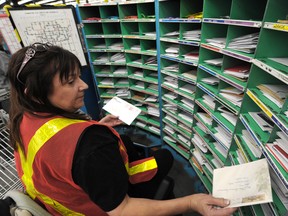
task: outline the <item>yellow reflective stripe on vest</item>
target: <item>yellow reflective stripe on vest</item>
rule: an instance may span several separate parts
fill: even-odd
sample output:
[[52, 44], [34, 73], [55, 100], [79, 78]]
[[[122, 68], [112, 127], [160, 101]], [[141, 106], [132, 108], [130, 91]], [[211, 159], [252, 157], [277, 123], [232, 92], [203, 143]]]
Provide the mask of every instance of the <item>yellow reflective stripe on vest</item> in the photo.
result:
[[23, 172], [22, 180], [26, 187], [27, 192], [34, 200], [36, 196], [39, 196], [46, 204], [50, 206], [54, 209], [65, 215], [71, 215], [82, 216], [83, 214], [72, 211], [49, 197], [39, 192], [35, 189], [33, 181], [32, 182], [33, 170], [32, 165], [34, 160], [37, 153], [44, 144], [52, 137], [64, 128], [72, 124], [83, 122], [83, 120], [77, 120], [62, 118], [56, 118], [47, 122], [39, 128], [31, 139], [29, 143], [27, 153], [27, 157], [25, 158], [24, 154], [20, 148], [18, 148], [21, 160], [21, 164]]
[[129, 176], [132, 176], [137, 174], [140, 173], [154, 169], [158, 168], [157, 167], [157, 163], [154, 157], [153, 159], [151, 159], [147, 161], [141, 163], [131, 167], [130, 168], [128, 163], [125, 164], [125, 166]]

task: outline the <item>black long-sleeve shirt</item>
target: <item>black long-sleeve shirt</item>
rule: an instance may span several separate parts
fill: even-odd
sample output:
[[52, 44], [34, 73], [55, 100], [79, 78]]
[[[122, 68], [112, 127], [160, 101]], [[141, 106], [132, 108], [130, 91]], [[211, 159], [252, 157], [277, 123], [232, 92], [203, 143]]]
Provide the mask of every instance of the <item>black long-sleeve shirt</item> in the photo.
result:
[[74, 182], [78, 185], [89, 195], [90, 199], [105, 211], [110, 211], [114, 209], [123, 201], [128, 189], [128, 176], [121, 156], [119, 150], [118, 143], [118, 139], [107, 127], [100, 125], [94, 125], [87, 128], [82, 134], [78, 142], [73, 160], [72, 175]]

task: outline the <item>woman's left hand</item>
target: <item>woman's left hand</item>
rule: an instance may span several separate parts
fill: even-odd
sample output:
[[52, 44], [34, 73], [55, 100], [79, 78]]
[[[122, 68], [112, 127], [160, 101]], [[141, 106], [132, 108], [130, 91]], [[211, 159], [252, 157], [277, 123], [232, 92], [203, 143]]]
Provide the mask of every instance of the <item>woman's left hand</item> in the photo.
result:
[[113, 127], [119, 125], [123, 123], [118, 117], [110, 114], [107, 115], [100, 120], [99, 123], [109, 126]]

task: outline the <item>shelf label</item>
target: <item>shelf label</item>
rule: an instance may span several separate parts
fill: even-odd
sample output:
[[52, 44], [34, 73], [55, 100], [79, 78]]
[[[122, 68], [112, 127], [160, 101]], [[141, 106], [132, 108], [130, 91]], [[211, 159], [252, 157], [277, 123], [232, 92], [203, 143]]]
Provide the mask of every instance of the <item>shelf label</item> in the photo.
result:
[[237, 53], [232, 52], [234, 51], [229, 51], [224, 49], [222, 50], [224, 54], [231, 56], [244, 61], [248, 62], [252, 62], [253, 58], [251, 58], [247, 56], [241, 55]]
[[272, 114], [271, 111], [258, 99], [248, 88], [247, 93], [252, 100], [262, 109], [269, 118], [272, 118]]
[[212, 70], [202, 65], [199, 65], [199, 69], [200, 68], [203, 70], [216, 77], [218, 77], [218, 74]]
[[253, 62], [255, 65], [261, 68], [267, 72], [268, 73], [280, 80], [287, 84], [288, 84], [288, 76], [281, 72], [267, 65], [263, 62], [261, 60], [255, 59], [254, 58]]
[[201, 44], [201, 47], [212, 50], [213, 51], [221, 53], [221, 49], [216, 47], [211, 46], [206, 44]]
[[278, 120], [279, 119], [274, 116], [272, 116], [272, 120], [276, 123], [276, 126], [277, 124], [279, 128], [288, 136], [288, 129]]
[[288, 31], [288, 25], [275, 23], [273, 26], [274, 29], [285, 31]]
[[224, 81], [233, 86], [242, 91], [244, 91], [244, 87], [240, 85], [225, 77], [221, 75], [219, 75], [219, 78]]
[[215, 95], [212, 93], [207, 89], [199, 83], [197, 83], [197, 86], [210, 96], [214, 98], [215, 98]]

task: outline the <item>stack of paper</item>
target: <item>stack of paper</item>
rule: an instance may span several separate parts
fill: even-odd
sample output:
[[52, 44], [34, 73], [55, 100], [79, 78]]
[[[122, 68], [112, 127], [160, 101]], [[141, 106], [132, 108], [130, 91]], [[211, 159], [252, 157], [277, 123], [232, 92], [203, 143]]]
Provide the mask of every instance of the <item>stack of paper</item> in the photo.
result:
[[103, 67], [99, 73], [111, 73], [111, 70], [109, 66], [107, 68], [105, 65], [104, 69]]
[[166, 121], [167, 119], [169, 123], [170, 122], [174, 124], [177, 124], [177, 120], [169, 115], [167, 113], [166, 116], [164, 118]]
[[142, 33], [146, 36], [156, 37], [156, 32], [154, 31], [150, 32], [144, 32]]
[[116, 83], [116, 85], [129, 85], [128, 79], [124, 78], [120, 78], [122, 79], [118, 79]]
[[157, 62], [157, 58], [153, 56], [151, 57], [150, 57], [146, 60], [144, 64], [147, 65], [154, 66], [158, 66]]
[[193, 94], [195, 92], [196, 88], [196, 86], [194, 85], [189, 84], [185, 84], [178, 89], [181, 89], [183, 91], [187, 92], [188, 93]]
[[217, 139], [223, 144], [224, 144], [227, 149], [229, 149], [231, 143], [232, 137], [232, 135], [230, 134], [224, 129], [220, 126], [218, 125], [215, 129], [217, 132], [214, 134]]
[[214, 109], [216, 105], [216, 100], [210, 96], [205, 94], [205, 95], [202, 96], [203, 100], [203, 101], [210, 109], [214, 110]]
[[273, 156], [283, 168], [287, 173], [288, 171], [288, 153], [278, 145], [276, 144], [267, 143], [265, 146], [265, 147]]
[[118, 50], [124, 49], [124, 46], [122, 42], [116, 42], [108, 46], [109, 49], [113, 49]]
[[[272, 182], [270, 183], [272, 183], [272, 187], [280, 199], [283, 200], [283, 204], [284, 202], [287, 210], [288, 208], [287, 204], [288, 205], [287, 201], [288, 195], [288, 190], [283, 184], [279, 178], [276, 174], [274, 170], [271, 168], [270, 170], [270, 174]], [[274, 186], [273, 184], [274, 182]]]
[[183, 55], [181, 56], [183, 56], [185, 60], [190, 61], [198, 61], [199, 59], [199, 51], [197, 50], [195, 51], [194, 51], [187, 53]]
[[186, 77], [192, 80], [196, 80], [197, 78], [197, 70], [189, 70], [191, 71], [184, 72], [183, 71], [182, 76]]
[[217, 154], [219, 158], [218, 152], [222, 157], [226, 158], [228, 154], [228, 150], [225, 149], [221, 144], [217, 142], [213, 142], [211, 145], [215, 146], [213, 147], [217, 150]]
[[159, 79], [158, 78], [158, 73], [156, 72], [150, 71], [150, 73], [147, 73], [146, 77], [147, 76], [153, 78]]
[[106, 47], [105, 43], [101, 44], [100, 44], [93, 46], [93, 48], [98, 49], [106, 49]]
[[147, 96], [144, 100], [144, 101], [149, 102], [157, 102], [158, 101], [158, 97], [156, 96], [151, 95]]
[[248, 112], [248, 113], [253, 119], [261, 129], [262, 131], [266, 131], [271, 132], [273, 128], [274, 123], [273, 122], [264, 112]]
[[265, 146], [266, 149], [270, 152], [283, 168], [287, 173], [288, 171], [288, 147], [287, 145], [288, 141], [288, 137], [283, 132], [279, 131], [278, 133], [277, 131], [278, 138], [272, 143], [267, 143]]
[[146, 50], [147, 52], [151, 52], [156, 53], [157, 51], [156, 47], [152, 47]]
[[206, 144], [201, 138], [198, 134], [195, 133], [192, 139], [193, 143], [204, 153], [207, 153], [208, 150]]
[[176, 134], [175, 133], [175, 130], [171, 127], [169, 125], [165, 125], [163, 129], [165, 131], [172, 135]]
[[102, 85], [105, 85], [112, 86], [114, 83], [112, 78], [104, 78], [104, 79], [100, 81], [101, 86]]
[[107, 89], [106, 92], [108, 94], [115, 95], [117, 91], [116, 89]]
[[133, 75], [141, 77], [143, 77], [144, 74], [143, 71], [135, 71], [134, 70]]
[[178, 86], [178, 79], [170, 76], [166, 76], [165, 78], [164, 76], [164, 80], [163, 84], [170, 86], [173, 88], [176, 88], [177, 90]]
[[217, 110], [220, 111], [221, 116], [222, 116], [227, 120], [233, 125], [235, 126], [238, 118], [237, 115], [236, 115], [229, 110], [224, 106], [219, 106]]
[[178, 72], [179, 70], [179, 65], [177, 64], [173, 64], [168, 66], [167, 66], [162, 69], [164, 70], [174, 72]]
[[159, 109], [151, 106], [148, 106], [147, 109], [148, 114], [149, 114], [153, 116], [159, 117], [160, 115]]
[[260, 148], [259, 147], [256, 142], [251, 135], [247, 130], [242, 130], [242, 138], [252, 153], [255, 157], [260, 158], [262, 154], [262, 152]]
[[190, 140], [183, 136], [184, 135], [178, 134], [178, 139], [180, 140], [186, 145], [190, 147], [191, 145], [191, 144]]
[[244, 81], [245, 80], [249, 77], [250, 67], [252, 65], [248, 64], [242, 64], [244, 65], [240, 65], [227, 68], [222, 72], [225, 74], [227, 74], [236, 78]]
[[178, 38], [179, 34], [179, 31], [171, 31], [173, 32], [169, 32], [163, 35], [165, 37], [174, 38]]
[[135, 83], [135, 87], [143, 89], [145, 89], [145, 87], [144, 82], [138, 81]]
[[228, 48], [243, 52], [248, 53], [254, 53], [257, 46], [258, 41], [259, 37], [259, 32], [255, 33], [249, 34], [232, 39], [229, 43], [227, 47]]
[[243, 93], [243, 92], [236, 88], [232, 87], [226, 87], [228, 88], [221, 89], [219, 94], [229, 101], [236, 105], [236, 106], [240, 107], [243, 99], [244, 94]]
[[281, 58], [267, 58], [269, 59], [276, 62], [281, 64], [285, 66], [288, 66], [288, 58], [287, 57], [283, 57]]
[[194, 30], [184, 31], [183, 34], [183, 39], [188, 40], [200, 41], [201, 31], [201, 29], [196, 29], [198, 30]]
[[207, 134], [209, 133], [209, 132], [203, 124], [199, 122], [197, 122], [196, 125], [198, 127], [204, 132]]
[[166, 136], [165, 135], [163, 139], [165, 140], [163, 141], [167, 140], [171, 142], [176, 143], [176, 140], [171, 138], [172, 137]]
[[220, 49], [225, 48], [226, 42], [226, 38], [224, 37], [220, 37], [218, 38], [214, 38], [206, 39], [207, 44], [217, 47], [222, 48]]
[[235, 152], [237, 156], [237, 161], [238, 159], [239, 164], [243, 164], [248, 162], [247, 160], [246, 162], [245, 156], [244, 156], [242, 151], [239, 149], [238, 148]]
[[147, 126], [147, 124], [143, 122], [137, 121], [135, 124], [136, 126], [141, 127], [143, 128]]
[[115, 75], [127, 75], [128, 73], [126, 67], [118, 67], [118, 69], [117, 67], [113, 73]]
[[210, 85], [215, 85], [219, 84], [220, 81], [219, 78], [212, 76], [211, 77], [203, 78], [201, 81]]
[[124, 53], [115, 53], [117, 54], [113, 54], [110, 58], [110, 61], [113, 62], [121, 63], [125, 63], [126, 61]]
[[182, 111], [183, 112], [179, 112], [178, 115], [180, 117], [186, 121], [190, 123], [194, 122], [193, 121], [193, 116], [190, 114], [186, 112]]
[[130, 97], [131, 95], [131, 93], [129, 89], [125, 89], [121, 88], [119, 89], [117, 89], [115, 94], [117, 95], [115, 96], [122, 97]]
[[221, 67], [223, 63], [223, 58], [215, 58], [217, 59], [212, 59], [204, 60], [204, 62], [210, 65]]
[[96, 63], [104, 63], [109, 62], [109, 59], [107, 54], [104, 54], [98, 57], [93, 61]]
[[176, 112], [177, 110], [177, 106], [172, 104], [166, 103], [164, 103], [163, 107], [171, 112]]
[[132, 62], [133, 63], [138, 64], [142, 64], [142, 59], [140, 58], [141, 59], [137, 59]]
[[264, 96], [269, 99], [269, 100], [275, 104], [280, 108], [282, 107], [288, 94], [288, 86], [286, 85], [281, 85], [265, 84], [261, 84], [256, 87], [259, 89], [260, 89]]
[[165, 49], [165, 54], [170, 57], [176, 58], [178, 57], [179, 49], [179, 45], [173, 45], [169, 46], [169, 47]]
[[152, 125], [147, 127], [149, 128], [149, 129], [157, 134], [160, 134], [160, 129]]
[[221, 163], [217, 160], [219, 159], [214, 158], [212, 159], [211, 160], [211, 161], [215, 168], [216, 167], [217, 168], [221, 168], [222, 167]]
[[199, 151], [195, 148], [193, 151], [193, 154], [195, 158], [196, 158], [198, 162], [201, 166], [205, 163], [205, 159], [204, 159]]
[[204, 165], [205, 161], [204, 157], [201, 155], [200, 151], [197, 151], [199, 150], [195, 148], [192, 153], [193, 153], [192, 161], [194, 165], [198, 168], [201, 173], [203, 173], [203, 169], [202, 166]]
[[206, 113], [205, 113], [200, 112], [196, 114], [199, 115], [199, 116], [204, 123], [211, 126], [212, 124], [212, 120], [213, 120], [211, 116], [210, 116]]
[[171, 92], [167, 92], [169, 93], [166, 93], [162, 96], [169, 98], [171, 100], [175, 100], [177, 98], [178, 94]]
[[189, 109], [193, 110], [194, 108], [194, 101], [190, 100], [186, 98], [182, 98], [180, 101], [182, 102], [184, 106], [185, 106]]
[[147, 87], [147, 89], [154, 90], [154, 91], [158, 91], [158, 85], [156, 84], [149, 84]]
[[131, 46], [130, 50], [131, 48], [131, 50], [140, 51], [141, 49], [140, 45], [136, 44], [132, 46]]

